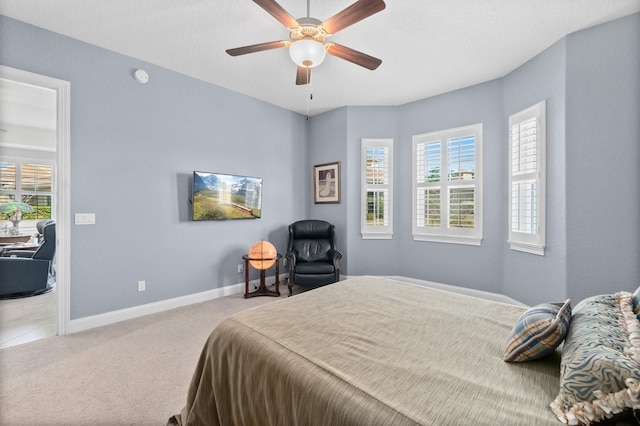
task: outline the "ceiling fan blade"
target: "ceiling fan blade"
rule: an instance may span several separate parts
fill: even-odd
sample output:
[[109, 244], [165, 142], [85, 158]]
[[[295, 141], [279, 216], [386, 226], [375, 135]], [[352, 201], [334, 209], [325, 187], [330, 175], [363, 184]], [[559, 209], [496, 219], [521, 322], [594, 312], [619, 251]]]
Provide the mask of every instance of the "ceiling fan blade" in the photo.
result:
[[287, 28], [294, 28], [299, 27], [299, 23], [281, 6], [274, 0], [252, 0], [261, 7]]
[[290, 45], [290, 41], [274, 41], [235, 48], [225, 50], [230, 56], [237, 56], [252, 53], [268, 50], [287, 47]]
[[333, 43], [327, 43], [325, 46], [328, 54], [348, 61], [361, 66], [370, 70], [375, 70], [383, 61], [379, 59], [347, 47]]
[[311, 73], [311, 69], [307, 67], [303, 67], [299, 66], [297, 67], [296, 80], [296, 85], [305, 85], [310, 83]]
[[323, 22], [322, 26], [325, 31], [330, 34], [334, 34], [339, 31], [376, 13], [383, 10], [386, 6], [383, 0], [359, 0], [332, 17]]

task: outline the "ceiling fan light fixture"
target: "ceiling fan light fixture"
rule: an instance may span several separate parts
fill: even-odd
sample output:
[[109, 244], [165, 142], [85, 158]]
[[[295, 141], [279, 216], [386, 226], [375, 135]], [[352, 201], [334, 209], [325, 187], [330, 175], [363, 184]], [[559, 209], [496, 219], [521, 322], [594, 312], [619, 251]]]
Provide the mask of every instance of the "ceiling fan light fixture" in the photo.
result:
[[310, 39], [303, 39], [292, 42], [289, 48], [289, 54], [294, 63], [299, 66], [311, 68], [318, 66], [323, 62], [326, 56], [326, 50], [323, 44], [317, 41]]

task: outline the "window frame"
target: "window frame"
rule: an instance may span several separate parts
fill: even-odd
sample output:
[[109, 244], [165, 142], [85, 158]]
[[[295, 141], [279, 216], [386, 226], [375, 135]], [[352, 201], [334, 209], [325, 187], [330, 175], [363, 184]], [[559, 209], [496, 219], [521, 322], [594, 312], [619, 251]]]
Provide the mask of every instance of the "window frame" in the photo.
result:
[[[12, 190], [0, 189], [0, 195], [9, 195], [14, 197], [14, 201], [21, 202], [24, 195], [45, 196], [49, 196], [51, 200], [51, 213], [50, 218], [55, 220], [56, 206], [56, 188], [57, 180], [56, 175], [57, 171], [55, 161], [43, 159], [29, 158], [19, 158], [8, 156], [6, 157], [0, 157], [0, 162], [15, 164], [16, 168], [16, 176], [15, 189]], [[51, 186], [50, 191], [27, 190], [23, 189], [23, 170], [25, 165], [30, 165], [51, 167]], [[44, 219], [33, 219], [31, 220], [23, 219], [20, 224], [21, 232], [25, 234], [36, 232], [36, 223]], [[10, 223], [4, 216], [0, 218], [3, 227]]]
[[[546, 99], [509, 116], [508, 127], [508, 209], [508, 241], [510, 249], [537, 255], [544, 256], [546, 245]], [[512, 137], [513, 127], [531, 120], [536, 119], [536, 166], [534, 172], [515, 174], [513, 170], [513, 142]], [[532, 180], [535, 184], [535, 206], [536, 228], [535, 233], [518, 232], [513, 230], [514, 212], [513, 208], [514, 198], [513, 188], [514, 182], [523, 182]]]
[[[412, 138], [412, 231], [413, 239], [417, 241], [435, 242], [479, 246], [483, 238], [483, 134], [483, 122], [464, 126], [415, 135]], [[474, 164], [475, 170], [473, 179], [469, 180], [462, 179], [454, 180], [449, 180], [443, 170], [450, 170], [448, 163], [449, 139], [468, 137], [474, 135]], [[474, 187], [474, 225], [472, 229], [449, 228], [450, 205], [449, 201], [450, 189]], [[440, 179], [436, 182], [418, 182], [418, 146], [422, 144], [434, 143], [440, 141]], [[418, 190], [426, 189], [428, 188], [440, 189], [440, 194], [445, 194], [444, 198], [440, 195], [440, 227], [418, 226]]]
[[[361, 222], [361, 233], [362, 239], [392, 239], [393, 233], [393, 138], [361, 138], [361, 214], [360, 218]], [[384, 148], [388, 150], [387, 160], [387, 164], [384, 170], [387, 179], [387, 183], [367, 183], [367, 176], [368, 169], [367, 164], [367, 150], [370, 148]], [[386, 191], [386, 225], [367, 225], [368, 203], [368, 193], [374, 191]]]

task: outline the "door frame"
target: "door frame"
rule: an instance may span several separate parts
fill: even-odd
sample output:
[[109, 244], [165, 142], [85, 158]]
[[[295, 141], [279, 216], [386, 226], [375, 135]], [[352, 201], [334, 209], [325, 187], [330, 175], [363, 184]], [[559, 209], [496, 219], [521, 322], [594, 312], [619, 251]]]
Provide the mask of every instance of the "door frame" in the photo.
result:
[[70, 209], [70, 82], [27, 71], [0, 65], [0, 78], [47, 88], [56, 91], [56, 107], [57, 111], [56, 140], [57, 147], [56, 152], [57, 169], [56, 178], [56, 269], [57, 313], [56, 324], [57, 336], [69, 334], [70, 310], [70, 220], [71, 216]]

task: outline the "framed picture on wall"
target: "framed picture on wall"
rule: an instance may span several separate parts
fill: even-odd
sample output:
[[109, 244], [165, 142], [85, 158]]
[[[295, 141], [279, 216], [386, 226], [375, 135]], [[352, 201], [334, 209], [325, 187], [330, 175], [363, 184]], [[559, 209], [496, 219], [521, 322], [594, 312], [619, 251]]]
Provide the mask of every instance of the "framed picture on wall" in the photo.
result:
[[335, 162], [331, 163], [321, 164], [314, 166], [314, 203], [340, 203], [340, 162]]

